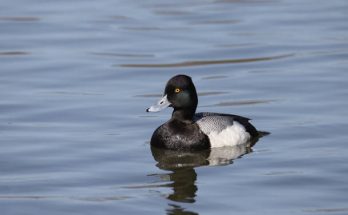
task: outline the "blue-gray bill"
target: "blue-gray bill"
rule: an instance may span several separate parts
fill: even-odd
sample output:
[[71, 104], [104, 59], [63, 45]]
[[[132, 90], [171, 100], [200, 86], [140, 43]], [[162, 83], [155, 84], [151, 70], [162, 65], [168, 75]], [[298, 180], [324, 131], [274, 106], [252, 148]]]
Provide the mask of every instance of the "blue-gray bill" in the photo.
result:
[[145, 110], [147, 111], [145, 112], [158, 112], [166, 108], [172, 104], [168, 101], [167, 96], [168, 95], [164, 95], [155, 105], [151, 106]]

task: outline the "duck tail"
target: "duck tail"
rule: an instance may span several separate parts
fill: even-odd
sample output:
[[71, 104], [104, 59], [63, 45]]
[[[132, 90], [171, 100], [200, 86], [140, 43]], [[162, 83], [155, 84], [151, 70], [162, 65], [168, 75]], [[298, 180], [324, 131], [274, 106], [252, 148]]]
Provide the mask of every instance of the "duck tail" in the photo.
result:
[[259, 138], [272, 134], [270, 132], [264, 131], [258, 131], [258, 138]]

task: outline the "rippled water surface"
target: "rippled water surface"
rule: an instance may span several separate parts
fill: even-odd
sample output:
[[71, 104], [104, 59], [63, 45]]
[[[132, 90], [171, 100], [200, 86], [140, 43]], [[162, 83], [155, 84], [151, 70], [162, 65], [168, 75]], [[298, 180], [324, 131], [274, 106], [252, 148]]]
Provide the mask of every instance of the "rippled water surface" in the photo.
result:
[[[325, 1], [321, 0], [246, 0], [124, 1], [120, 0], [90, 1], [63, 1], [13, 0], [1, 2], [0, 26], [0, 210], [3, 215], [38, 214], [285, 214], [348, 214], [348, 122], [348, 2], [344, 0]], [[192, 76], [199, 94], [200, 101], [198, 110], [238, 114], [251, 118], [255, 127], [272, 133], [261, 139], [251, 151], [244, 148], [225, 148], [195, 153], [182, 153], [151, 149], [149, 140], [155, 128], [168, 119], [171, 113], [169, 109], [160, 113], [145, 113], [145, 109], [159, 98], [168, 79], [179, 72]]]

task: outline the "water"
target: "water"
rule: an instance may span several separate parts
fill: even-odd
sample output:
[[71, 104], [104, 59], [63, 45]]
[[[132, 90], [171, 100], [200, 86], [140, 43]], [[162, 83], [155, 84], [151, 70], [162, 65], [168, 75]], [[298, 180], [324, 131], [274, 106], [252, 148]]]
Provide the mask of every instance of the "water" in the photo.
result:
[[[129, 1], [24, 1], [14, 0], [1, 3], [0, 28], [0, 173], [0, 209], [3, 214], [172, 214], [348, 214], [347, 124], [348, 66], [348, 2], [343, 0], [327, 1], [227, 1]], [[170, 109], [157, 114], [145, 113], [145, 109], [159, 98], [168, 79], [179, 72], [192, 76], [199, 93], [199, 110], [237, 114], [252, 118], [255, 127], [272, 133], [259, 141], [251, 151], [236, 148], [197, 153], [177, 153], [150, 149], [149, 140], [154, 129], [170, 117]]]

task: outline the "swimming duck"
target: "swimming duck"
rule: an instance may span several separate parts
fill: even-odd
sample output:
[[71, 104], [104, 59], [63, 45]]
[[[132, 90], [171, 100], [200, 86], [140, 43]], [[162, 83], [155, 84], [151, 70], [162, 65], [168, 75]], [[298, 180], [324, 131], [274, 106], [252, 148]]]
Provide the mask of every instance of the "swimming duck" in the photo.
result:
[[157, 112], [169, 107], [173, 107], [172, 117], [168, 121], [157, 128], [154, 132], [151, 139], [151, 145], [155, 147], [177, 150], [202, 150], [217, 147], [230, 146], [234, 146], [242, 144], [249, 144], [250, 147], [256, 142], [260, 135], [254, 126], [250, 123], [248, 118], [236, 115], [219, 113], [204, 112], [200, 113], [196, 113], [196, 109], [198, 104], [198, 98], [196, 90], [191, 78], [186, 75], [176, 75], [169, 80], [166, 85], [163, 96], [157, 103], [146, 110], [148, 112]]

